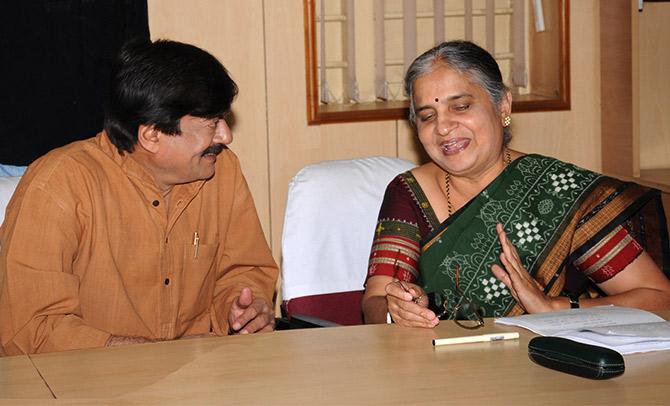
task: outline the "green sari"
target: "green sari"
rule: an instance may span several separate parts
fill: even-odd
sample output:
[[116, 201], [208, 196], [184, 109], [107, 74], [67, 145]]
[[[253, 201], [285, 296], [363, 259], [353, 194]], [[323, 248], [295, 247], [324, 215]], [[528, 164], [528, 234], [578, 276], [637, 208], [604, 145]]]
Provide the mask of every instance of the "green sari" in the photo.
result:
[[[495, 227], [498, 222], [502, 224], [510, 240], [516, 247], [524, 266], [550, 296], [562, 294], [566, 283], [566, 274], [574, 260], [596, 244], [617, 226], [624, 225], [656, 261], [665, 273], [669, 273], [667, 231], [659, 191], [616, 180], [555, 159], [537, 155], [526, 155], [514, 161], [476, 197], [445, 221], [437, 230], [422, 241], [420, 264], [421, 283], [427, 292], [436, 292], [442, 295], [452, 309], [466, 299], [477, 303], [483, 308], [485, 316], [498, 316], [519, 314], [525, 311], [516, 302], [505, 285], [492, 274], [491, 265], [499, 262], [501, 248]], [[457, 295], [455, 271], [457, 264], [461, 268], [459, 286], [464, 296]], [[573, 270], [577, 277], [585, 278]]]

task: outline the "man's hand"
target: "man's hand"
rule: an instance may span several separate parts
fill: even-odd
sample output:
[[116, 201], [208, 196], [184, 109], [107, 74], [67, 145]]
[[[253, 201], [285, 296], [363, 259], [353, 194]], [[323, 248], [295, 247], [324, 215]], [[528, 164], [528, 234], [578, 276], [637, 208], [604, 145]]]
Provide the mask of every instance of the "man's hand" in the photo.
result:
[[255, 298], [250, 288], [243, 288], [239, 295], [234, 301], [230, 310], [228, 318], [230, 330], [235, 332], [235, 334], [246, 334], [258, 332], [274, 331], [275, 321], [273, 310], [263, 298]]

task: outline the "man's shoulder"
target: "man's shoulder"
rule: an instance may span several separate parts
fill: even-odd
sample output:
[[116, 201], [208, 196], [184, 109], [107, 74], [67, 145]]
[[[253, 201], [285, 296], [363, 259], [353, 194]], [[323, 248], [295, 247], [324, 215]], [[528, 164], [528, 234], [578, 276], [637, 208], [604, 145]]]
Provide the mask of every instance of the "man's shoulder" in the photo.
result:
[[55, 148], [45, 154], [36, 160], [35, 163], [40, 162], [51, 162], [51, 163], [79, 155], [89, 153], [93, 150], [99, 149], [98, 142], [99, 137], [97, 136], [75, 141], [60, 147]]
[[52, 150], [29, 165], [24, 177], [32, 183], [44, 187], [52, 183], [57, 178], [70, 179], [80, 176], [84, 173], [90, 173], [95, 171], [99, 166], [100, 161], [108, 159], [105, 153], [99, 148], [99, 136], [73, 142], [64, 146]]

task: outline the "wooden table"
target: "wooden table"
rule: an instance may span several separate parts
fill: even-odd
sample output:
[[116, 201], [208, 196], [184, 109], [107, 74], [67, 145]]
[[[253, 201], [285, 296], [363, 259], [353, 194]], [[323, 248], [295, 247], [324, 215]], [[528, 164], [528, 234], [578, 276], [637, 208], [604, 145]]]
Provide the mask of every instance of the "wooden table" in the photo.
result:
[[27, 399], [52, 399], [53, 397], [47, 386], [41, 377], [28, 356], [15, 356], [13, 357], [4, 357], [0, 358], [0, 398], [5, 398], [18, 399], [22, 398]]
[[670, 398], [670, 351], [626, 356], [626, 371], [623, 376], [605, 381], [595, 381], [556, 372], [534, 364], [527, 356], [527, 344], [533, 334], [525, 330], [496, 325], [487, 319], [487, 325], [476, 334], [519, 330], [521, 339], [513, 341], [469, 344], [434, 348], [430, 342], [434, 338], [472, 334], [450, 322], [443, 322], [434, 330], [404, 328], [394, 325], [363, 326], [281, 331], [267, 334], [186, 340], [160, 343], [35, 355], [30, 357], [56, 398], [69, 399], [68, 403], [91, 403], [92, 399], [106, 398], [104, 404], [153, 404], [162, 403], [208, 404], [215, 403], [246, 404], [380, 404], [634, 404], [667, 403]]

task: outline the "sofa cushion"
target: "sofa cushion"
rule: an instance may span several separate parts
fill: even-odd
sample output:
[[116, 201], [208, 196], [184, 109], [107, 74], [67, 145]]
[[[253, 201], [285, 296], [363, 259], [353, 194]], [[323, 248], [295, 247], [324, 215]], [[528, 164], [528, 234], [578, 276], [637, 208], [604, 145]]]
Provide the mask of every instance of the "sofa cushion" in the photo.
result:
[[16, 187], [21, 178], [20, 176], [0, 176], [0, 224], [4, 220], [6, 207], [13, 194]]

